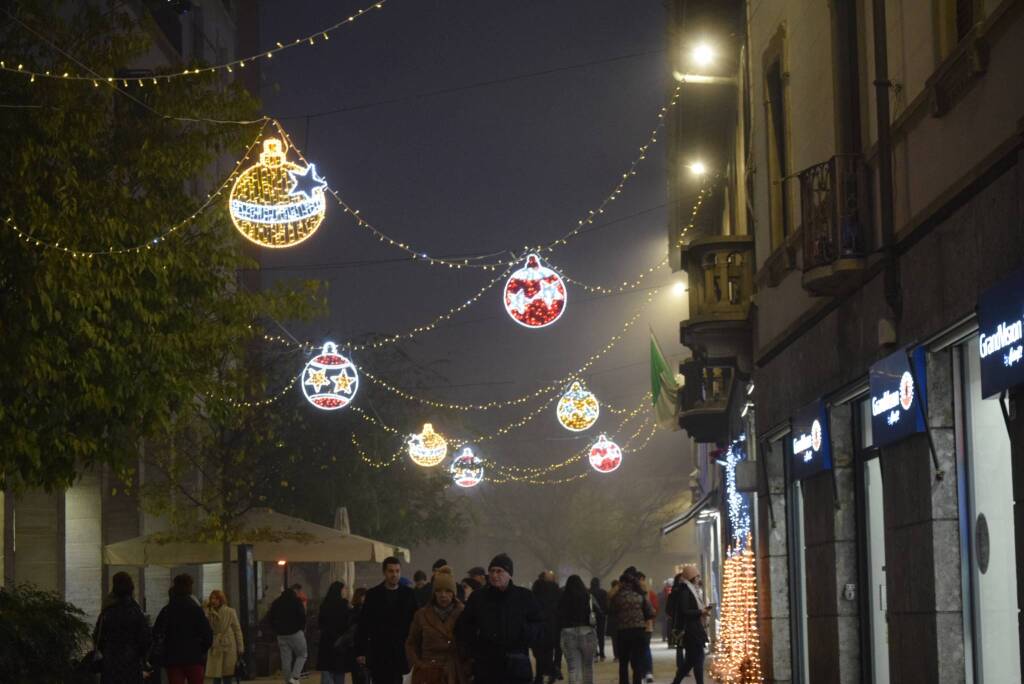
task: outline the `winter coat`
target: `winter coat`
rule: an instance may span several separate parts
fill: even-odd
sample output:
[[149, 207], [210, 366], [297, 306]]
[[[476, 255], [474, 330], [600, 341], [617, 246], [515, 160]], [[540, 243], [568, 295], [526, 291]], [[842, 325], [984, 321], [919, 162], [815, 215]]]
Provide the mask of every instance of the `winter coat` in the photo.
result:
[[544, 616], [545, 626], [539, 645], [553, 648], [559, 644], [560, 638], [560, 631], [558, 623], [558, 607], [560, 602], [562, 591], [554, 582], [543, 580], [537, 580], [533, 585], [533, 592]]
[[348, 665], [337, 654], [334, 647], [335, 642], [346, 632], [352, 621], [352, 610], [346, 599], [326, 600], [320, 606], [318, 617], [318, 625], [320, 632], [319, 647], [317, 653], [316, 670], [330, 672], [346, 672]]
[[386, 681], [397, 675], [407, 674], [410, 668], [406, 660], [405, 644], [413, 618], [417, 608], [414, 591], [410, 587], [400, 586], [392, 590], [382, 583], [367, 591], [355, 637], [356, 655], [365, 657], [372, 678]]
[[144, 665], [151, 641], [151, 632], [149, 621], [138, 604], [130, 596], [116, 599], [101, 611], [94, 634], [94, 641], [96, 648], [102, 656], [101, 684], [142, 684]]
[[610, 600], [610, 614], [614, 619], [618, 631], [637, 628], [644, 629], [647, 621], [654, 618], [654, 610], [645, 594], [641, 593], [629, 588], [620, 588]]
[[568, 592], [563, 590], [557, 610], [557, 623], [559, 630], [567, 628], [592, 626], [590, 620], [592, 613], [596, 619], [597, 612], [592, 605], [593, 600], [589, 592], [582, 596], [575, 596]]
[[[538, 644], [544, 630], [544, 615], [532, 592], [511, 582], [504, 591], [489, 585], [472, 593], [456, 626], [457, 641], [466, 648], [473, 662], [474, 681], [494, 684], [532, 680], [527, 649]], [[520, 672], [525, 657], [525, 677]]]
[[238, 655], [244, 650], [244, 643], [239, 621], [236, 611], [231, 607], [224, 605], [219, 608], [207, 607], [206, 614], [213, 633], [213, 644], [207, 655], [207, 662], [204, 676], [214, 678], [233, 677], [237, 665]]
[[270, 609], [270, 620], [271, 626], [276, 636], [288, 636], [304, 630], [306, 623], [306, 612], [300, 599], [293, 589], [287, 589], [272, 602]]
[[191, 595], [172, 594], [169, 603], [160, 611], [154, 626], [155, 639], [163, 639], [163, 653], [159, 664], [164, 666], [175, 665], [203, 665], [206, 661], [206, 655], [212, 645], [213, 637], [212, 630], [203, 610], [195, 599]]
[[703, 614], [693, 594], [685, 584], [681, 584], [673, 593], [672, 605], [674, 612], [672, 616], [674, 628], [683, 630], [685, 641], [702, 645], [709, 641], [703, 621]]
[[415, 614], [405, 646], [407, 658], [414, 674], [420, 669], [443, 668], [445, 684], [465, 684], [468, 679], [467, 665], [457, 647], [455, 637], [455, 626], [464, 609], [462, 604], [456, 600], [450, 614], [443, 621], [433, 603], [420, 608]]
[[590, 592], [598, 608], [601, 615], [607, 615], [609, 608], [609, 598], [608, 591], [602, 588], [592, 589]]

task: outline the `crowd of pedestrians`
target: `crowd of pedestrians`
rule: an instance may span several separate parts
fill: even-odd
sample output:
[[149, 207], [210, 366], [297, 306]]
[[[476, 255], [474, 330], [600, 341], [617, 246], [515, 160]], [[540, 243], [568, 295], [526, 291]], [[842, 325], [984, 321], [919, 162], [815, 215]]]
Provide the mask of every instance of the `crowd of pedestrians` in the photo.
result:
[[[372, 588], [356, 588], [349, 601], [347, 586], [333, 582], [318, 609], [315, 668], [325, 684], [390, 684], [549, 684], [565, 679], [571, 684], [593, 684], [595, 662], [604, 662], [606, 639], [611, 639], [613, 658], [618, 661], [619, 684], [654, 682], [651, 639], [659, 625], [664, 639], [677, 649], [674, 684], [690, 674], [702, 684], [707, 636], [706, 625], [713, 608], [706, 603], [697, 567], [685, 566], [659, 597], [641, 571], [629, 566], [607, 591], [596, 577], [587, 586], [579, 575], [570, 575], [561, 587], [552, 571], [541, 572], [529, 589], [514, 582], [514, 562], [507, 554], [497, 554], [486, 567], [473, 567], [460, 582], [444, 559], [434, 562], [429, 578], [419, 571], [411, 582], [403, 578], [401, 561], [391, 556], [382, 563], [382, 581]], [[102, 683], [134, 684], [158, 680], [162, 673], [170, 684], [202, 684], [204, 677], [225, 684], [244, 676], [244, 638], [237, 614], [222, 591], [213, 591], [204, 604], [194, 597], [191, 575], [175, 576], [165, 605], [152, 627], [136, 600], [131, 576], [120, 571], [112, 579], [112, 589], [93, 632]], [[297, 584], [284, 589], [271, 604], [267, 618], [277, 641], [284, 683], [296, 684], [307, 675], [309, 653], [306, 637], [308, 599]]]

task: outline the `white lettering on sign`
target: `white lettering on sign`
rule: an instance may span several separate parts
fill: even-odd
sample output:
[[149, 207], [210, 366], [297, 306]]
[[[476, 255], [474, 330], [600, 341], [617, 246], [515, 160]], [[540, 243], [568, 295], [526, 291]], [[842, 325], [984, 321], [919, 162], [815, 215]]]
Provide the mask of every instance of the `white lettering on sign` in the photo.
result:
[[872, 397], [872, 412], [875, 417], [885, 412], [896, 408], [900, 403], [900, 392], [888, 390], [883, 393], [881, 397]]
[[[1018, 320], [1012, 323], [999, 323], [994, 334], [988, 335], [981, 333], [979, 341], [980, 357], [985, 358], [1021, 341], [1024, 337], [1024, 321]], [[1011, 348], [1011, 352], [1016, 351]]]
[[1008, 352], [1004, 357], [1004, 365], [1007, 367], [1012, 367], [1024, 359], [1024, 345], [1018, 345], [1018, 346], [1010, 348]]
[[886, 420], [888, 425], [892, 426], [898, 423], [900, 418], [901, 414], [899, 410], [893, 409], [889, 414]]
[[803, 462], [809, 462], [814, 458], [814, 453], [820, 451], [822, 447], [823, 434], [821, 425], [818, 420], [814, 420], [812, 424], [810, 433], [802, 433], [797, 437], [793, 438], [792, 442], [793, 454], [799, 454], [802, 458]]

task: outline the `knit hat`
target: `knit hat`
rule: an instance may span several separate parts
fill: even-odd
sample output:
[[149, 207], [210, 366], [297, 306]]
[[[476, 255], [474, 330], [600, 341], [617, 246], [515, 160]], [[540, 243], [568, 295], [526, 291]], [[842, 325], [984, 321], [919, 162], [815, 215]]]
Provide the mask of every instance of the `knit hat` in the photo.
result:
[[492, 559], [488, 567], [489, 568], [498, 567], [504, 569], [510, 576], [513, 575], [513, 560], [505, 553], [500, 553]]
[[435, 570], [433, 581], [433, 591], [436, 593], [440, 591], [448, 591], [452, 593], [456, 593], [456, 583], [451, 568], [446, 565]]

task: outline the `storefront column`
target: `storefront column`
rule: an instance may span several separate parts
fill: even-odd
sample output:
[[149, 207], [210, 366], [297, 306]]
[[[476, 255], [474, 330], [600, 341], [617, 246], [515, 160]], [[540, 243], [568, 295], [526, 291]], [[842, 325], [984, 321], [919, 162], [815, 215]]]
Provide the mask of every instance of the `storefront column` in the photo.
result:
[[964, 654], [958, 496], [954, 422], [954, 387], [950, 351], [927, 355], [928, 401], [928, 421], [943, 479], [937, 479], [926, 434], [919, 434], [883, 449], [880, 457], [884, 486], [887, 594], [891, 681], [905, 683], [964, 682]]
[[761, 458], [765, 459], [768, 496], [757, 496], [758, 538], [756, 546], [758, 567], [759, 613], [759, 631], [761, 638], [762, 671], [767, 682], [774, 684], [789, 683], [792, 679], [790, 621], [789, 572], [786, 529], [786, 483], [783, 460], [784, 452], [782, 442], [775, 442], [763, 450]]

